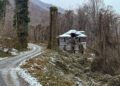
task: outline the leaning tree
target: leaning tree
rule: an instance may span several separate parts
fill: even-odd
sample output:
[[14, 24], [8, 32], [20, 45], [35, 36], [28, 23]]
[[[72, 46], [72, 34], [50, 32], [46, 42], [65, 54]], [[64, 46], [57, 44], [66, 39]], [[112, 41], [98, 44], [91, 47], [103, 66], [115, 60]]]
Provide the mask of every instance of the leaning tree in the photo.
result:
[[29, 15], [28, 8], [28, 1], [30, 0], [15, 0], [15, 5], [16, 5], [15, 9], [14, 22], [14, 28], [16, 29], [18, 42], [17, 42], [16, 46], [17, 44], [16, 48], [22, 50], [27, 48], [28, 39], [27, 41], [28, 33], [28, 24], [30, 21], [30, 20], [28, 16]]

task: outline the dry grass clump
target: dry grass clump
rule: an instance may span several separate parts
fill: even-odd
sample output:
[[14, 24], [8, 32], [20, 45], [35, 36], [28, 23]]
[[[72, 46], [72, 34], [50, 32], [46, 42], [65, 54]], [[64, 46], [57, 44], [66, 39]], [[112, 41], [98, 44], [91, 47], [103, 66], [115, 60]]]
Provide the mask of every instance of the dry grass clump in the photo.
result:
[[120, 86], [120, 75], [113, 77], [110, 81], [109, 79], [108, 86]]
[[91, 68], [93, 72], [97, 72], [95, 71], [100, 72], [104, 74], [117, 75], [119, 75], [120, 73], [120, 69], [119, 71], [120, 67], [120, 60], [119, 56], [120, 58], [118, 51], [117, 53], [117, 49], [113, 51], [113, 49], [112, 48], [108, 48], [104, 55], [101, 55], [95, 58], [94, 62], [92, 64], [92, 68]]

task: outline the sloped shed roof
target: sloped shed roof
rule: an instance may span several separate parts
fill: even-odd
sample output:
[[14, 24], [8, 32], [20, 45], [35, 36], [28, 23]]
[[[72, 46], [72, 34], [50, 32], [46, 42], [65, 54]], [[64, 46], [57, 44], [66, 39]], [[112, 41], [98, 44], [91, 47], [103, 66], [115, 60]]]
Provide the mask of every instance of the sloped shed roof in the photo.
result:
[[71, 30], [70, 30], [67, 32], [61, 35], [59, 35], [59, 39], [60, 38], [64, 37], [62, 38], [67, 37], [69, 37], [67, 38], [71, 37], [71, 34], [74, 33], [78, 36], [76, 37], [84, 37], [84, 38], [88, 36], [85, 34], [85, 31], [78, 31], [73, 29]]

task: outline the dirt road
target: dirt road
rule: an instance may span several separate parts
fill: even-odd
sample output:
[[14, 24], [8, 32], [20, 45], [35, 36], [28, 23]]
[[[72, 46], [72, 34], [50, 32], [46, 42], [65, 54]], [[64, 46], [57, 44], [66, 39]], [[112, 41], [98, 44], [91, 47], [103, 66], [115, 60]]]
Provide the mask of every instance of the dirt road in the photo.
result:
[[15, 68], [19, 66], [19, 64], [25, 60], [40, 54], [41, 52], [41, 47], [33, 44], [29, 44], [29, 46], [31, 49], [31, 50], [25, 53], [23, 53], [17, 56], [13, 57], [0, 61], [0, 86], [29, 86], [29, 84], [22, 79], [22, 78], [18, 76], [17, 71], [16, 73]]

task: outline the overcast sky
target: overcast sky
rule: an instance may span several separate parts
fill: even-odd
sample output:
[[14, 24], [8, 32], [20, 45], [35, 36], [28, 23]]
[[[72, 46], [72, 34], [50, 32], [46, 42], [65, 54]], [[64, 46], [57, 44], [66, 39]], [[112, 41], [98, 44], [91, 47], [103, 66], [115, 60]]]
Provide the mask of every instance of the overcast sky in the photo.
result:
[[[86, 0], [43, 0], [41, 1], [46, 2], [57, 6], [61, 7], [65, 9], [73, 9], [77, 8], [84, 3], [85, 3]], [[120, 0], [104, 0], [105, 4], [108, 5], [112, 5], [114, 9], [115, 10], [120, 13]]]

